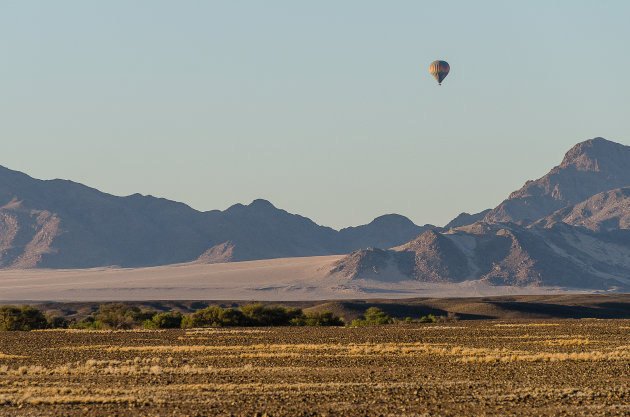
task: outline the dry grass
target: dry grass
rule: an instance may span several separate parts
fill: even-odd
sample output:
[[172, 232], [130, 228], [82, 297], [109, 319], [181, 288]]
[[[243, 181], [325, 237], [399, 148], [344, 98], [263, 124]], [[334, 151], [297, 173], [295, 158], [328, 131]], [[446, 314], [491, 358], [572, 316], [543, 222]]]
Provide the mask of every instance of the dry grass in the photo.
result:
[[420, 328], [414, 328], [413, 330], [419, 331], [432, 330], [444, 330], [449, 329], [447, 330], [456, 329], [466, 329], [466, 327], [460, 326], [453, 326], [433, 325], [427, 325]]
[[46, 386], [42, 387], [26, 387], [19, 389], [0, 390], [0, 405], [10, 406], [12, 405], [21, 407], [27, 404], [34, 405], [62, 405], [85, 404], [116, 404], [143, 403], [147, 401], [139, 397], [136, 392], [126, 390], [114, 389], [83, 388], [69, 387], [55, 387]]
[[22, 358], [26, 358], [26, 356], [16, 355], [2, 354], [4, 353], [0, 352], [0, 359], [5, 359]]
[[498, 323], [500, 324], [495, 324], [494, 327], [509, 328], [535, 327], [548, 327], [559, 326], [559, 323]]
[[[476, 348], [442, 343], [440, 344], [415, 342], [417, 343], [390, 343], [336, 344], [332, 343], [312, 344], [265, 344], [243, 345], [178, 345], [140, 346], [117, 346], [99, 347], [98, 349], [107, 352], [135, 352], [145, 354], [198, 354], [207, 353], [216, 358], [232, 359], [237, 358], [297, 358], [310, 356], [326, 358], [411, 355], [420, 356], [438, 356], [449, 357], [462, 362], [515, 362], [522, 361], [533, 362], [626, 360], [630, 359], [630, 351], [625, 347], [603, 350], [592, 350], [585, 352], [530, 352], [516, 349]], [[592, 343], [589, 339], [580, 337], [571, 339], [555, 338], [535, 341], [544, 345], [558, 347], [584, 346]], [[152, 358], [154, 362], [159, 362], [159, 358]], [[145, 358], [143, 363], [149, 360]]]
[[222, 335], [231, 334], [266, 334], [271, 332], [269, 330], [253, 329], [240, 329], [218, 328], [199, 328], [195, 329], [185, 329], [185, 335], [213, 334], [218, 334]]
[[588, 339], [579, 337], [577, 338], [569, 339], [565, 339], [559, 338], [548, 340], [544, 340], [543, 343], [552, 346], [580, 346], [589, 344], [592, 342]]

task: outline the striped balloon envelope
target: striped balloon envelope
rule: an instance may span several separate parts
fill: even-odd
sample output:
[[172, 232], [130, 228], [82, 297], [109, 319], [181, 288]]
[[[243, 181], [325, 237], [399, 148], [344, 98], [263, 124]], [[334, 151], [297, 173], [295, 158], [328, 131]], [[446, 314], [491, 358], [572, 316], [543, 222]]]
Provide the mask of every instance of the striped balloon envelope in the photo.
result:
[[429, 71], [438, 82], [440, 86], [441, 83], [448, 74], [450, 70], [450, 66], [446, 61], [436, 60], [430, 64]]

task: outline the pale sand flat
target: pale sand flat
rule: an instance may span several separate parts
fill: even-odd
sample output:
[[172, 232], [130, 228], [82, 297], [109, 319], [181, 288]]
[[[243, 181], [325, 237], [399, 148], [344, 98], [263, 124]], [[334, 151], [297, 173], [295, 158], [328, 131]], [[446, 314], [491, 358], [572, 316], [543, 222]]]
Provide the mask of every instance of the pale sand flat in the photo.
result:
[[0, 271], [0, 301], [82, 301], [129, 300], [236, 300], [310, 300], [368, 298], [402, 298], [422, 296], [432, 297], [473, 296], [561, 293], [562, 289], [538, 287], [534, 288], [492, 287], [475, 281], [458, 284], [441, 284], [406, 281], [393, 282], [362, 279], [352, 279], [339, 275], [329, 275], [332, 264], [343, 256], [326, 256], [276, 259], [216, 264], [187, 263], [156, 267], [138, 268], [102, 268], [57, 270], [45, 269], [8, 270]]

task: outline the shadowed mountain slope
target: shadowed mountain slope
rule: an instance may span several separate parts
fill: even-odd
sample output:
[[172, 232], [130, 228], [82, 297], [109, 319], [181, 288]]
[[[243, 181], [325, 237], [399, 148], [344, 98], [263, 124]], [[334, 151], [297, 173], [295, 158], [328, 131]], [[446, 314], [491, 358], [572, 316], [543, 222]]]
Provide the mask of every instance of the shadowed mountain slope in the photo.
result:
[[621, 229], [630, 229], [630, 187], [624, 187], [597, 194], [582, 202], [559, 210], [546, 217], [539, 220], [532, 225], [535, 227], [550, 227], [560, 222], [575, 226], [580, 226], [595, 231], [609, 231]]

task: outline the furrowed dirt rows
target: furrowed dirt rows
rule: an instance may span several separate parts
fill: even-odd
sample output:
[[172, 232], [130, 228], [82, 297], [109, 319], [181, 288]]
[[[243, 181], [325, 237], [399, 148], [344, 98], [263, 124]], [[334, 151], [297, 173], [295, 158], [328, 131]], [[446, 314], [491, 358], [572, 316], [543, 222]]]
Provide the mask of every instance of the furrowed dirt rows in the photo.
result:
[[630, 320], [582, 320], [497, 322], [486, 321], [364, 327], [360, 328], [235, 328], [152, 331], [61, 331], [5, 332], [0, 334], [0, 416], [104, 416], [145, 415], [149, 416], [262, 415], [498, 415], [627, 415], [630, 411]]

